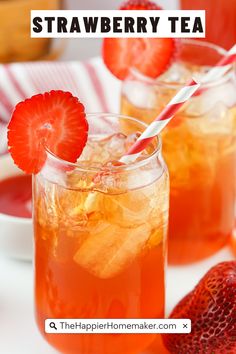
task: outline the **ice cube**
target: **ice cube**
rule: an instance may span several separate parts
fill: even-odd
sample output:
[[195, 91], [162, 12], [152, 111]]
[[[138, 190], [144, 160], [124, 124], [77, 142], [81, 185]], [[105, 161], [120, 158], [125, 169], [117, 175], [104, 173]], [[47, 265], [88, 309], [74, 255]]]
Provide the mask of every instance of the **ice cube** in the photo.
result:
[[150, 201], [150, 208], [151, 208], [149, 217], [149, 221], [148, 221], [152, 228], [156, 230], [166, 228], [167, 222], [168, 222], [169, 202], [169, 177], [167, 173], [163, 173], [163, 174], [156, 183], [155, 188], [155, 192], [153, 192], [152, 197]]
[[182, 189], [192, 188], [201, 184], [205, 185], [214, 183], [215, 177], [217, 173], [217, 162], [219, 158], [224, 151], [226, 145], [230, 145], [230, 140], [232, 140], [233, 125], [232, 122], [233, 120], [229, 111], [220, 101], [214, 108], [201, 117], [191, 118], [186, 118], [184, 122], [181, 126], [174, 129], [168, 129], [164, 132], [163, 141], [163, 145], [164, 157], [167, 163], [170, 172], [171, 182], [171, 193], [174, 194], [180, 193]]
[[88, 225], [89, 219], [91, 219], [91, 214], [95, 214], [98, 216], [92, 218], [97, 220], [100, 216], [100, 211], [103, 207], [103, 194], [99, 192], [94, 192], [92, 191], [88, 192], [84, 192], [76, 190], [76, 191], [69, 190], [64, 192], [61, 196], [60, 203], [60, 207], [62, 211], [61, 213], [60, 220], [63, 225], [73, 230], [84, 230]]
[[142, 252], [145, 248], [145, 246], [151, 234], [150, 226], [146, 223], [143, 223], [139, 226], [135, 228], [126, 229], [110, 223], [103, 222], [96, 232], [93, 232], [83, 243], [74, 256], [74, 261], [79, 265], [97, 277], [105, 279], [113, 277], [117, 275], [128, 267]]
[[157, 90], [157, 86], [154, 81], [147, 82], [147, 83], [139, 81], [131, 80], [133, 81], [127, 81], [124, 86], [123, 89], [123, 94], [126, 98], [127, 96], [128, 101], [136, 107], [148, 109], [152, 109], [155, 107], [156, 103]]
[[84, 192], [77, 190], [72, 190], [68, 189], [46, 182], [43, 187], [41, 194], [38, 200], [38, 206], [36, 209], [37, 213], [36, 217], [40, 224], [45, 227], [52, 229], [59, 230], [69, 230], [73, 231], [78, 230], [83, 230], [85, 225], [87, 224], [88, 216], [88, 211], [86, 208], [86, 201], [89, 195], [89, 192]]
[[[128, 177], [132, 180], [127, 179], [124, 183], [124, 188], [126, 188], [126, 192], [122, 193], [120, 188], [120, 194], [104, 196], [103, 206], [104, 216], [107, 221], [108, 222], [116, 224], [122, 227], [136, 227], [143, 223], [144, 220], [151, 223], [151, 218], [154, 226], [157, 225], [160, 210], [159, 209], [163, 207], [164, 208], [168, 199], [168, 188], [166, 176], [159, 177], [155, 183], [152, 174], [146, 171], [143, 175], [141, 173], [141, 178], [132, 174]], [[165, 200], [165, 204], [162, 197], [163, 195]], [[133, 191], [130, 187], [134, 187]], [[140, 188], [135, 189], [136, 186]]]
[[36, 219], [42, 227], [55, 228], [58, 226], [59, 218], [58, 208], [57, 191], [57, 186], [54, 184], [47, 181], [43, 182], [45, 183], [41, 182], [38, 176], [38, 197], [36, 203], [37, 207], [35, 208], [36, 212]]
[[126, 227], [132, 227], [137, 226], [143, 223], [143, 220], [147, 220], [148, 216], [150, 212], [150, 201], [143, 193], [135, 191], [133, 195], [132, 192], [129, 192], [129, 195], [125, 194], [114, 196], [106, 197], [106, 201], [104, 204], [104, 210], [105, 216], [107, 220], [121, 226]]
[[99, 139], [96, 137], [91, 137], [88, 141], [81, 155], [78, 160], [79, 163], [84, 161], [87, 162], [88, 166], [94, 165], [94, 163], [103, 163], [103, 162], [108, 160], [109, 158], [109, 153], [105, 147], [104, 148], [104, 144], [103, 139]]
[[[194, 174], [193, 171], [197, 170], [201, 172], [201, 168], [205, 163], [205, 154], [204, 149], [206, 146], [206, 139], [203, 143], [196, 134], [194, 137], [194, 130], [190, 128], [185, 120], [183, 124], [174, 128], [166, 129], [163, 133], [163, 154], [169, 170], [171, 183], [171, 195], [179, 194], [182, 190], [190, 187], [193, 188], [193, 184], [199, 182], [198, 178], [201, 174], [198, 172]], [[206, 176], [202, 172], [202, 178]]]
[[158, 79], [160, 81], [182, 84], [185, 84], [190, 77], [191, 79], [192, 73], [192, 72], [191, 68], [188, 68], [185, 63], [181, 62], [175, 62], [177, 63], [173, 63], [168, 70], [163, 73]]
[[92, 157], [95, 151], [96, 145], [97, 145], [93, 139], [88, 139], [88, 140], [82, 152], [82, 153], [79, 158], [79, 161], [87, 161], [92, 160]]
[[[148, 186], [155, 182], [162, 175], [163, 171], [163, 166], [159, 166], [161, 167], [159, 169], [156, 163], [154, 167], [153, 165], [153, 168], [149, 168], [145, 167], [139, 169], [136, 173], [132, 171], [131, 173], [127, 175], [127, 186], [128, 190], [131, 190], [138, 189], [137, 193], [140, 193], [141, 190], [146, 196], [145, 188], [146, 188], [146, 190], [152, 189], [154, 187], [146, 187], [144, 186]], [[145, 187], [143, 189], [140, 188]]]
[[158, 246], [160, 243], [165, 241], [165, 238], [167, 234], [167, 222], [163, 223], [162, 221], [162, 224], [158, 227], [152, 230], [151, 234], [149, 238], [147, 246], [151, 249], [154, 247]]
[[203, 134], [211, 135], [220, 134], [224, 135], [225, 134], [232, 134], [233, 130], [233, 118], [225, 104], [221, 102], [217, 102], [215, 105], [202, 116], [194, 119], [187, 120], [188, 125], [190, 128], [193, 135], [198, 134], [202, 135]]
[[236, 102], [234, 85], [231, 83], [225, 83], [227, 84], [217, 85], [203, 91], [200, 95], [192, 97], [185, 105], [185, 110], [186, 114], [193, 117], [197, 117], [205, 115], [219, 105], [226, 107], [226, 109], [233, 106]]
[[[69, 188], [73, 190], [77, 190], [77, 192], [84, 191], [91, 191], [93, 187], [93, 180], [95, 172], [86, 170], [87, 166], [91, 163], [83, 161], [84, 162], [80, 164], [80, 169], [74, 169], [73, 171], [67, 172], [66, 184], [66, 188]], [[98, 164], [98, 170], [101, 166], [101, 164]], [[84, 171], [82, 168], [81, 170], [81, 166], [84, 166]]]
[[126, 135], [120, 133], [116, 133], [109, 136], [102, 136], [90, 139], [87, 144], [82, 154], [79, 159], [79, 163], [87, 162], [91, 166], [100, 167], [95, 165], [98, 163], [103, 164], [110, 160], [115, 160], [120, 158], [125, 152], [125, 147]]
[[233, 82], [228, 82], [221, 85], [216, 86], [215, 88], [211, 90], [212, 98], [212, 100], [214, 96], [216, 103], [216, 101], [224, 103], [227, 107], [230, 107], [235, 106], [236, 102], [235, 87], [235, 83]]
[[84, 209], [87, 214], [89, 214], [93, 212], [98, 212], [102, 207], [103, 196], [101, 193], [97, 192], [92, 192], [90, 193], [89, 193], [85, 201], [84, 205]]
[[121, 133], [117, 133], [113, 135], [112, 135], [107, 142], [107, 143], [105, 146], [110, 156], [109, 159], [112, 160], [117, 160], [124, 154], [126, 150], [125, 149], [126, 135], [125, 135]]

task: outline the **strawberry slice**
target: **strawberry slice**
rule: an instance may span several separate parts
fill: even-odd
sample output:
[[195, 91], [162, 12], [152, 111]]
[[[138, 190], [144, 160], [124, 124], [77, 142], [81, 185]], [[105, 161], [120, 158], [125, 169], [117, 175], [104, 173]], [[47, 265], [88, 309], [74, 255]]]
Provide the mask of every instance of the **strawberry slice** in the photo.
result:
[[192, 329], [191, 333], [185, 334], [167, 334], [163, 335], [163, 339], [166, 346], [170, 353], [177, 354], [236, 354], [236, 261], [229, 261], [220, 263], [209, 270], [194, 289], [180, 301], [171, 313], [170, 318], [189, 318], [192, 322]]
[[[126, 78], [129, 73], [130, 68], [134, 68], [143, 74], [151, 78], [155, 78], [157, 77], [169, 68], [174, 58], [177, 51], [177, 41], [173, 38], [106, 38], [103, 42], [103, 59], [106, 66], [118, 79], [123, 80]], [[136, 0], [132, 0], [123, 4], [119, 9], [126, 10], [161, 10], [161, 8], [152, 1]]]
[[57, 91], [51, 91], [43, 94], [39, 94], [17, 104], [8, 127], [8, 141], [9, 151], [16, 165], [25, 172], [31, 174], [35, 174], [39, 172], [47, 159], [46, 148], [60, 158], [70, 162], [75, 162], [80, 155], [87, 141], [88, 129], [84, 108], [81, 102], [69, 92]]

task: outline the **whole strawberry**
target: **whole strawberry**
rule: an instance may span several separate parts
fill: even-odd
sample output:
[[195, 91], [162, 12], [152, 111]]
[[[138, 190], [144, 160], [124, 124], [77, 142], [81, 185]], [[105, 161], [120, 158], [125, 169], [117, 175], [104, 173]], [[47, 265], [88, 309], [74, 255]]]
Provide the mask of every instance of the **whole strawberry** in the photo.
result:
[[192, 330], [191, 334], [167, 334], [163, 335], [164, 342], [168, 350], [173, 354], [236, 354], [236, 261], [223, 262], [211, 268], [194, 289], [194, 290], [181, 300], [174, 309], [169, 318], [190, 318], [192, 321]]

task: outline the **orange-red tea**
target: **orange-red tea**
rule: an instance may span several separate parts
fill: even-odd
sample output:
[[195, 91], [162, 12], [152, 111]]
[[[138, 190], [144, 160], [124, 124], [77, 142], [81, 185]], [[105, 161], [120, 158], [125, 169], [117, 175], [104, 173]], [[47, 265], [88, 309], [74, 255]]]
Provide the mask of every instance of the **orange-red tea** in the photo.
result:
[[124, 151], [125, 145], [131, 138], [120, 133], [104, 138], [91, 138], [77, 168], [63, 168], [58, 161], [53, 164], [50, 156], [44, 169], [34, 180], [35, 261], [35, 294], [37, 322], [42, 333], [50, 344], [63, 353], [105, 354], [140, 353], [156, 340], [159, 335], [89, 334], [84, 335], [52, 334], [44, 334], [44, 319], [49, 318], [164, 318], [164, 286], [165, 242], [168, 208], [168, 176], [159, 152], [153, 152], [152, 156], [143, 156], [141, 163], [128, 167], [106, 164], [111, 168], [100, 174], [101, 163], [119, 158]]
[[[218, 82], [212, 82], [202, 94], [191, 99], [179, 112], [168, 125], [162, 133], [163, 147], [163, 154], [170, 173], [170, 204], [168, 253], [170, 262], [174, 264], [179, 264], [193, 262], [209, 256], [221, 248], [227, 243], [232, 232], [234, 221], [235, 188], [236, 172], [236, 100], [234, 79], [231, 71]], [[143, 77], [137, 73], [133, 72], [123, 85], [121, 104], [122, 113], [136, 117], [148, 123], [152, 121], [171, 99], [177, 91], [192, 75], [197, 78], [203, 75], [210, 66], [194, 65], [193, 53], [202, 52], [202, 65], [205, 57], [212, 65], [219, 60], [220, 54], [214, 47], [209, 50], [208, 45], [202, 45], [202, 49], [194, 48], [200, 45], [191, 41], [182, 46], [183, 58], [173, 65], [165, 75], [155, 82]], [[200, 62], [199, 56], [195, 57]]]

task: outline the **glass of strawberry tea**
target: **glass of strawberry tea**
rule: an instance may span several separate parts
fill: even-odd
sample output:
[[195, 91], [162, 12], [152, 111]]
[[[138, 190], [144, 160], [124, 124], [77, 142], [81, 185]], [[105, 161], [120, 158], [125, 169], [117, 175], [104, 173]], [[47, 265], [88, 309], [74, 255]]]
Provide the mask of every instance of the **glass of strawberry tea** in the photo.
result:
[[[220, 80], [213, 80], [203, 87], [201, 94], [192, 97], [184, 107], [179, 111], [171, 122], [162, 133], [163, 145], [163, 155], [167, 163], [170, 174], [170, 206], [168, 254], [170, 263], [175, 264], [184, 264], [197, 261], [212, 255], [228, 243], [234, 227], [234, 216], [236, 169], [236, 113], [235, 78], [234, 67], [229, 65], [229, 70]], [[220, 47], [199, 41], [185, 40], [180, 44], [176, 58], [158, 78], [152, 79], [147, 76], [148, 72], [144, 75], [139, 70], [131, 69], [122, 86], [121, 107], [122, 114], [130, 115], [149, 123], [156, 117], [176, 93], [192, 76], [199, 79], [227, 53]]]
[[26, 172], [34, 174], [33, 187], [35, 245], [35, 303], [37, 323], [42, 334], [50, 344], [63, 353], [111, 354], [130, 353], [141, 353], [153, 343], [161, 343], [159, 334], [63, 334], [45, 333], [45, 322], [46, 318], [77, 319], [144, 318], [164, 318], [166, 235], [168, 208], [169, 182], [166, 166], [162, 158], [160, 140], [158, 136], [134, 163], [122, 164], [119, 160], [145, 129], [146, 125], [138, 120], [125, 116], [108, 114], [93, 114], [85, 116], [83, 105], [68, 92], [52, 91], [37, 95], [17, 105], [9, 125], [8, 142], [11, 155], [20, 168]]
[[[163, 155], [166, 161], [170, 174], [170, 206], [168, 248], [169, 262], [173, 264], [186, 264], [201, 260], [212, 255], [228, 243], [234, 226], [234, 208], [236, 189], [236, 116], [235, 73], [233, 65], [228, 65], [228, 72], [219, 79], [214, 79], [204, 85], [201, 95], [194, 96], [182, 108], [162, 133], [163, 145]], [[123, 81], [121, 97], [121, 113], [135, 117], [147, 123], [152, 122], [176, 93], [192, 76], [198, 80], [210, 69], [220, 61], [226, 53], [224, 49], [209, 43], [196, 40], [177, 40], [173, 38], [159, 38], [105, 38], [103, 46], [103, 56], [104, 62], [110, 71], [119, 79]], [[135, 0], [126, 2], [120, 6], [122, 10], [161, 10], [156, 2]]]
[[[139, 353], [155, 340], [157, 335], [104, 335], [98, 334], [88, 335], [44, 334], [44, 319], [49, 318], [164, 318], [164, 283], [165, 243], [168, 207], [168, 177], [165, 165], [161, 157], [160, 142], [156, 142], [146, 150], [140, 160], [130, 165], [121, 165], [117, 162], [137, 137], [136, 130], [143, 131], [146, 125], [132, 118], [110, 115], [87, 115], [90, 130], [87, 144], [77, 163], [72, 164], [60, 159], [48, 151], [46, 163], [41, 171], [34, 179], [35, 264], [35, 294], [37, 322], [42, 333], [54, 347], [65, 353], [96, 353], [101, 354], [122, 353]], [[126, 135], [125, 127], [127, 123], [135, 128], [132, 134]], [[155, 271], [155, 282], [152, 276]]]

